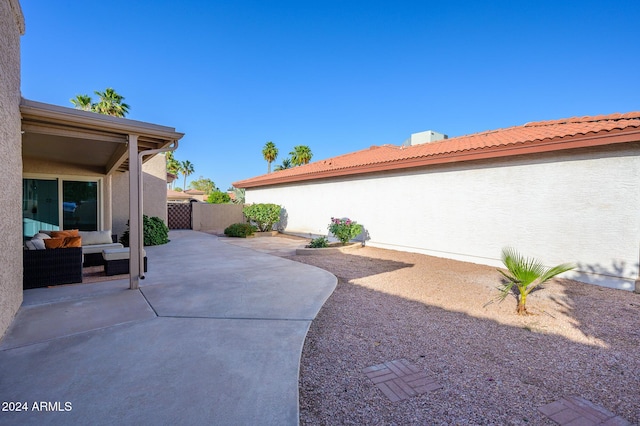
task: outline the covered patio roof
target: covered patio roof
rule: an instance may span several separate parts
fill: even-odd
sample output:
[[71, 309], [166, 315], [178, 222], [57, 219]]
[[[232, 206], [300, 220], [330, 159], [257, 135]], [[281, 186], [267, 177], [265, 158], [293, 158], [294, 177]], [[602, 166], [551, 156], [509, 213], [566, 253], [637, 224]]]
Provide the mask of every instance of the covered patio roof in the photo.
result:
[[134, 120], [103, 115], [92, 112], [32, 101], [22, 98], [20, 108], [22, 117], [23, 147], [23, 156], [62, 163], [67, 163], [85, 166], [95, 172], [107, 175], [117, 171], [129, 171], [129, 155], [127, 144], [130, 135], [138, 135], [138, 152], [153, 149], [165, 148], [181, 138], [185, 134], [177, 132], [172, 128]]
[[69, 164], [109, 176], [116, 171], [129, 171], [130, 281], [130, 289], [137, 289], [139, 278], [144, 278], [143, 270], [142, 201], [142, 184], [141, 163], [159, 153], [176, 149], [178, 142], [184, 135], [173, 128], [54, 105], [32, 101], [22, 98], [20, 105], [22, 120], [22, 158], [33, 158], [59, 164]]

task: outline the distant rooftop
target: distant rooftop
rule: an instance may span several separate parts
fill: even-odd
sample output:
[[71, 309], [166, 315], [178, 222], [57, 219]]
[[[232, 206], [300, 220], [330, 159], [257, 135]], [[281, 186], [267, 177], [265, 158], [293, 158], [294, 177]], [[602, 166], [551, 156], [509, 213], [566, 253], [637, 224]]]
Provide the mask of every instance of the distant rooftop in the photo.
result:
[[367, 149], [248, 179], [233, 183], [236, 188], [249, 188], [301, 181], [419, 167], [430, 165], [555, 151], [640, 141], [640, 112], [580, 117], [527, 123], [523, 125], [483, 132], [409, 146], [384, 145], [371, 147]]

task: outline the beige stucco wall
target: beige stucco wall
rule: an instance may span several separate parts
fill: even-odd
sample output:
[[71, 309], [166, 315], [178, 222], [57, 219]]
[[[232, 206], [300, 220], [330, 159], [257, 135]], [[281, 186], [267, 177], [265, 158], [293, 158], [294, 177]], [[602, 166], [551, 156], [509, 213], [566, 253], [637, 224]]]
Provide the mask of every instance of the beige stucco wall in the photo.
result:
[[197, 231], [222, 231], [233, 223], [243, 223], [247, 221], [242, 212], [244, 205], [238, 204], [219, 204], [197, 203], [192, 203], [192, 219], [193, 229]]
[[5, 332], [22, 302], [22, 219], [21, 200], [22, 194], [21, 121], [19, 108], [20, 98], [20, 37], [24, 30], [24, 22], [19, 3], [15, 0], [0, 0], [0, 155], [3, 165], [3, 171], [0, 175], [0, 200], [2, 200], [0, 211], [0, 242], [0, 284], [0, 338]]
[[[143, 174], [143, 214], [151, 217], [158, 216], [167, 224], [167, 211], [166, 198], [167, 194], [166, 171], [166, 161], [164, 156], [160, 155], [156, 155], [144, 163], [142, 168]], [[116, 172], [112, 177], [112, 211], [113, 225], [112, 232], [121, 235], [127, 228], [127, 222], [129, 218], [129, 172], [121, 173]]]
[[639, 268], [640, 235], [640, 142], [618, 148], [583, 150], [579, 152], [530, 156], [510, 159], [446, 165], [410, 172], [379, 174], [359, 178], [326, 180], [306, 184], [277, 186], [263, 189], [246, 189], [247, 203], [268, 202], [282, 205], [287, 211], [287, 232], [326, 235], [330, 217], [349, 217], [364, 225], [369, 233], [368, 245], [498, 266], [501, 249], [511, 245], [525, 255], [537, 257], [549, 265], [567, 262], [577, 263], [580, 271], [565, 275], [582, 281], [633, 291]]

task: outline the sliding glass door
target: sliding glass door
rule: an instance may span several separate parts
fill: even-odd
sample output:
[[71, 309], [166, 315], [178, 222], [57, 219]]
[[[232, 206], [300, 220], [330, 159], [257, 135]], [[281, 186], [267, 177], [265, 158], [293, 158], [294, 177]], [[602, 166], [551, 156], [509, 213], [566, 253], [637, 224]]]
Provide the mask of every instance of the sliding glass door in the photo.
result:
[[31, 237], [40, 230], [58, 230], [60, 225], [59, 218], [58, 180], [31, 179], [23, 179], [23, 237]]
[[98, 230], [98, 186], [96, 181], [73, 181], [65, 180], [62, 182], [63, 190], [63, 225], [64, 229], [78, 229], [84, 231]]
[[100, 200], [99, 181], [93, 180], [80, 180], [53, 178], [24, 178], [23, 183], [23, 238], [29, 238], [40, 230], [76, 229], [88, 231], [98, 230], [100, 215]]

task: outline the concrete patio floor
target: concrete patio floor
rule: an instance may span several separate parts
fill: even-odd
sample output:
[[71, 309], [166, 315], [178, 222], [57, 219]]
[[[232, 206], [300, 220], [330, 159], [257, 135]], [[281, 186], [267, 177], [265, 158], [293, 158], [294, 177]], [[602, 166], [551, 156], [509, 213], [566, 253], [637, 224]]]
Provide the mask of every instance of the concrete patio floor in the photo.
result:
[[0, 411], [0, 424], [157, 424], [298, 425], [298, 374], [301, 351], [309, 325], [337, 284], [336, 278], [326, 271], [232, 244], [225, 244], [212, 235], [191, 231], [170, 231], [170, 244], [146, 248], [149, 261], [149, 271], [140, 283], [140, 290], [128, 290], [128, 280], [25, 290], [23, 305], [0, 344], [0, 401], [17, 403], [28, 410], [20, 412]]

